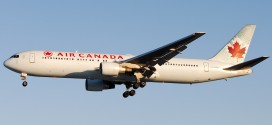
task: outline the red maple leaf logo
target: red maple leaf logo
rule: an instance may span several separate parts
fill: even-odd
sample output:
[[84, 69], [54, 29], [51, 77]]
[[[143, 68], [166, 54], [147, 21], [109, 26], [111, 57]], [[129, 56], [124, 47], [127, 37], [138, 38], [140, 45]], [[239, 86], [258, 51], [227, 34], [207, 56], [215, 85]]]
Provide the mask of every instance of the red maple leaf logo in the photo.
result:
[[234, 57], [239, 58], [243, 58], [243, 54], [245, 54], [246, 48], [247, 47], [245, 47], [241, 49], [241, 48], [240, 44], [236, 41], [232, 46], [228, 46], [229, 53], [233, 56], [230, 57], [236, 58]]
[[49, 57], [53, 55], [53, 53], [49, 51], [45, 51], [44, 54], [46, 57]]

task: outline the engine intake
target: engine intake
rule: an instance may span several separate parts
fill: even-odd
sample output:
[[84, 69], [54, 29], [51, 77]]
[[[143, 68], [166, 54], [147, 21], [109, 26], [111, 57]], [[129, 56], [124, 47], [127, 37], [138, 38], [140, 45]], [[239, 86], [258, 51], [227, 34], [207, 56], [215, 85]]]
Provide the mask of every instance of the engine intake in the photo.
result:
[[86, 90], [89, 91], [100, 91], [109, 89], [113, 89], [115, 88], [115, 84], [111, 82], [100, 80], [96, 80], [86, 79], [85, 84]]

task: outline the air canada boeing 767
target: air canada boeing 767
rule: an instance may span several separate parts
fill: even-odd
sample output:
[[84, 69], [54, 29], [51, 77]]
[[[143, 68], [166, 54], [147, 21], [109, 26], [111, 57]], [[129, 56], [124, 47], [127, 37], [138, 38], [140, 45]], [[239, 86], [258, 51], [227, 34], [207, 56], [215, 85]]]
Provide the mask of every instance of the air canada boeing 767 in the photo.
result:
[[245, 25], [214, 57], [205, 60], [195, 59], [173, 58], [177, 55], [182, 53], [188, 46], [188, 44], [206, 34], [202, 32], [197, 32], [176, 41], [137, 56], [109, 54], [85, 53], [73, 52], [47, 51], [28, 51], [16, 53], [4, 62], [4, 66], [13, 71], [21, 74], [21, 77], [23, 81], [23, 86], [27, 87], [27, 76], [53, 77], [66, 78], [73, 78], [86, 79], [85, 86], [87, 91], [100, 91], [108, 89], [114, 89], [116, 85], [120, 85], [124, 84], [126, 86], [126, 90], [122, 96], [126, 98], [135, 95], [136, 89], [145, 87], [146, 82], [153, 82], [174, 83], [189, 84], [207, 82], [217, 80], [224, 79], [246, 75], [252, 73], [251, 68], [257, 64], [268, 58], [269, 57], [264, 56], [244, 62], [252, 38], [256, 27], [256, 25]]

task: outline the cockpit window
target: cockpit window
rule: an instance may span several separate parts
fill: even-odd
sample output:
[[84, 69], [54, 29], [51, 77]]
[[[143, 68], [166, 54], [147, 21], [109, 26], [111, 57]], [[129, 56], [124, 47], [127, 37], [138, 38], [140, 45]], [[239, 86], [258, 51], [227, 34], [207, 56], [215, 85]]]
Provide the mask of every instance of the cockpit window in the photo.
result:
[[14, 55], [9, 58], [19, 58], [19, 55]]

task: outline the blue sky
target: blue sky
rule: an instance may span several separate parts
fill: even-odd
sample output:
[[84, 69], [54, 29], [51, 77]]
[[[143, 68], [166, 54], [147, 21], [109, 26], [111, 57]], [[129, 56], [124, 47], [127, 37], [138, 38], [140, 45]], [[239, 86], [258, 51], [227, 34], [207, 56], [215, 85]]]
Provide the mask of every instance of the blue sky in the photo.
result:
[[[271, 42], [272, 14], [271, 1], [236, 1], [232, 0], [226, 1], [185, 1], [165, 0], [133, 1], [129, 0], [111, 1], [74, 1], [70, 0], [62, 1], [58, 0], [32, 1], [1, 0], [0, 5], [0, 33], [1, 51], [0, 62], [4, 61], [14, 53], [27, 50], [49, 50], [91, 52], [126, 54], [140, 54], [158, 47], [198, 31], [206, 32], [207, 34], [189, 45], [189, 49], [177, 57], [192, 58], [210, 58], [218, 51], [246, 24], [256, 24], [257, 28], [249, 51], [246, 60], [252, 59], [264, 55], [271, 56]], [[272, 86], [269, 78], [271, 71], [271, 58], [254, 67], [254, 73], [248, 76], [229, 79], [227, 82], [223, 80], [201, 84], [189, 85], [150, 83], [143, 89], [139, 89], [134, 97], [125, 99], [121, 96], [126, 87], [118, 85], [115, 90], [99, 92], [85, 92], [84, 80], [78, 79], [64, 79], [50, 78], [28, 77], [29, 86], [25, 89], [21, 85], [20, 75], [1, 66], [0, 109], [0, 124], [12, 125], [23, 124], [34, 125], [63, 124], [67, 125], [82, 124], [94, 124], [98, 125], [109, 124], [117, 125], [124, 124], [136, 125], [141, 124], [152, 124], [163, 125], [168, 124], [179, 125], [183, 124], [190, 125], [239, 125], [243, 124], [250, 125], [272, 125], [272, 110], [271, 106]]]

